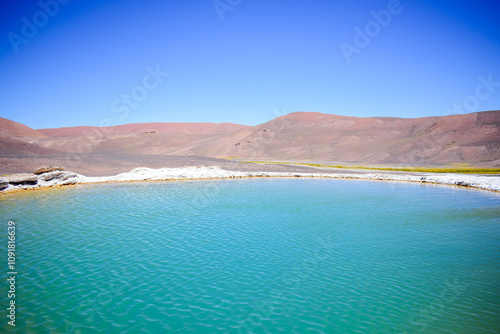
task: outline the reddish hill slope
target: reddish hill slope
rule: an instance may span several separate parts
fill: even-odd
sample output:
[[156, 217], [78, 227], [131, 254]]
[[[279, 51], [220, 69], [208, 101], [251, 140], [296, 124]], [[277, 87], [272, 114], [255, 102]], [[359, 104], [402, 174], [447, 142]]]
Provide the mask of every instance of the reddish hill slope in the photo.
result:
[[0, 137], [15, 139], [23, 141], [28, 141], [28, 142], [48, 137], [46, 135], [27, 126], [4, 118], [0, 118]]
[[500, 164], [500, 110], [470, 114], [440, 117], [431, 117], [411, 119], [391, 118], [357, 118], [315, 113], [292, 113], [255, 127], [243, 130], [228, 137], [203, 144], [193, 150], [194, 155], [204, 153], [213, 156], [233, 156], [238, 158], [259, 160], [312, 161], [323, 161], [347, 163], [414, 164], [447, 164], [451, 163], [492, 164]]
[[202, 142], [220, 138], [247, 128], [251, 128], [250, 126], [227, 123], [139, 123], [108, 127], [81, 127], [50, 129], [41, 129], [40, 131], [50, 136], [38, 143], [43, 147], [69, 153], [107, 153], [133, 155], [174, 155], [178, 154], [189, 155], [189, 149], [198, 145]]
[[[500, 166], [500, 110], [470, 114], [412, 119], [371, 117], [367, 118], [348, 117], [309, 112], [292, 113], [254, 127], [232, 124], [192, 123], [164, 123], [130, 124], [106, 128], [84, 127], [34, 130], [26, 127], [22, 132], [8, 131], [34, 136], [51, 136], [35, 139], [37, 147], [58, 152], [96, 154], [111, 154], [131, 156], [152, 155], [165, 156], [169, 155], [215, 157], [231, 157], [248, 160], [311, 161], [339, 163], [430, 165], [458, 163], [486, 166]], [[9, 143], [1, 152], [15, 152], [17, 143]], [[30, 151], [37, 151], [31, 146]]]
[[31, 143], [13, 139], [5, 137], [0, 137], [0, 157], [15, 156], [25, 156], [23, 157], [32, 156], [38, 156], [57, 153], [61, 153], [53, 149], [45, 148], [40, 146], [35, 143]]
[[86, 126], [40, 129], [38, 131], [48, 136], [89, 136], [119, 134], [139, 134], [147, 132], [164, 133], [189, 134], [219, 134], [237, 131], [250, 126], [227, 123], [135, 123], [122, 125], [106, 127], [98, 127]]
[[22, 124], [0, 117], [0, 156], [32, 156], [55, 153], [56, 151], [50, 148], [44, 148], [37, 145], [38, 141], [47, 137], [46, 135]]

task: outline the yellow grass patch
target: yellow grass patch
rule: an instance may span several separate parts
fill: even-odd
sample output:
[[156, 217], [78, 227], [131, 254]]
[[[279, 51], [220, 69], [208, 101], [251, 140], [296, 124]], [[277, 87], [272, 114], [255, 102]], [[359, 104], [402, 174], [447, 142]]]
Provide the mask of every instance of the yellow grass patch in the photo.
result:
[[474, 174], [500, 174], [500, 168], [487, 168], [471, 167], [465, 164], [455, 164], [451, 167], [399, 167], [379, 166], [375, 167], [369, 166], [357, 166], [337, 165], [317, 164], [313, 163], [291, 162], [265, 161], [244, 161], [240, 160], [238, 161], [248, 163], [273, 164], [294, 165], [326, 168], [347, 169], [377, 170], [384, 171], [420, 172], [439, 173], [451, 173]]

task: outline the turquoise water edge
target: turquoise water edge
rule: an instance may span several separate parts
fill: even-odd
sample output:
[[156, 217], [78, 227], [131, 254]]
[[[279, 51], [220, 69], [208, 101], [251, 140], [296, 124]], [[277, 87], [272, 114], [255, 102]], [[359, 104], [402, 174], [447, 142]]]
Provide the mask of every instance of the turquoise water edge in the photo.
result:
[[[82, 185], [32, 192], [3, 195], [0, 199], [3, 282], [0, 287], [1, 332], [40, 333], [400, 333], [500, 333], [500, 194], [491, 192], [417, 184], [365, 181], [317, 179], [240, 179], [236, 180], [179, 181]], [[16, 223], [16, 327], [8, 325], [7, 238], [7, 221]]]

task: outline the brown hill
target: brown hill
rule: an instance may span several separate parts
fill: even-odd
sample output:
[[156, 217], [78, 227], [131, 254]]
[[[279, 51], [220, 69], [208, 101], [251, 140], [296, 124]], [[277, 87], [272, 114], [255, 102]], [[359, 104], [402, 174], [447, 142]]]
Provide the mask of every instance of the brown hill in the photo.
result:
[[48, 137], [44, 134], [29, 127], [19, 123], [0, 117], [0, 137], [15, 139], [23, 141], [29, 142]]
[[43, 147], [69, 153], [107, 153], [133, 155], [172, 155], [181, 154], [186, 155], [189, 148], [197, 146], [202, 142], [220, 138], [250, 127], [250, 126], [226, 123], [139, 123], [108, 127], [81, 127], [50, 129], [44, 129], [38, 130], [50, 136], [38, 143]]
[[216, 134], [233, 132], [250, 126], [227, 123], [161, 123], [137, 123], [114, 126], [104, 127], [83, 126], [43, 129], [39, 129], [38, 131], [48, 136], [99, 136], [115, 134], [126, 134], [157, 133], [195, 134]]
[[[159, 156], [195, 156], [215, 158], [230, 157], [248, 160], [303, 161], [356, 164], [448, 165], [452, 163], [466, 163], [478, 166], [500, 166], [500, 110], [470, 114], [409, 119], [380, 117], [359, 118], [309, 112], [292, 113], [254, 127], [232, 124], [192, 123], [164, 123], [130, 124], [106, 128], [82, 127], [38, 130], [43, 134], [51, 137], [41, 138], [35, 143], [38, 148], [69, 154], [101, 155], [118, 155], [122, 157]], [[5, 154], [10, 149], [4, 147], [0, 153]], [[19, 148], [13, 148], [12, 155]]]
[[41, 147], [36, 143], [40, 140], [48, 136], [22, 124], [0, 117], [0, 156], [34, 156], [55, 153], [56, 151], [50, 148]]
[[0, 137], [0, 156], [6, 157], [9, 156], [36, 156], [49, 154], [58, 153], [56, 150], [48, 148], [41, 147], [35, 143], [31, 143], [5, 137]]
[[452, 163], [495, 164], [500, 163], [500, 111], [478, 113], [439, 117], [431, 117], [411, 119], [393, 118], [358, 118], [306, 112], [292, 113], [255, 127], [243, 130], [228, 138], [231, 143], [211, 143], [202, 147], [195, 154], [203, 151], [215, 156], [231, 156], [247, 159], [298, 161], [315, 161], [349, 163], [388, 164], [448, 164]]

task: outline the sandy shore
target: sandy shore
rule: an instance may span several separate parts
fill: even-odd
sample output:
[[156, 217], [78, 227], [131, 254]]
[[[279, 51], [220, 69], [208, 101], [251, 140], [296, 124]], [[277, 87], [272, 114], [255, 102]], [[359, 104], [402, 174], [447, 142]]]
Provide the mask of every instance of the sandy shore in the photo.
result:
[[141, 181], [166, 180], [205, 179], [263, 177], [303, 177], [326, 178], [355, 179], [392, 181], [415, 182], [468, 187], [493, 191], [500, 191], [500, 176], [490, 176], [459, 174], [410, 173], [365, 172], [344, 170], [340, 173], [317, 170], [313, 172], [302, 172], [232, 171], [216, 166], [207, 167], [203, 166], [188, 166], [190, 167], [152, 169], [144, 167], [136, 168], [128, 172], [121, 173], [111, 176], [97, 176], [91, 177], [68, 171], [56, 171], [39, 174], [23, 174], [27, 181], [10, 183], [4, 187], [1, 193], [23, 190], [44, 188], [65, 185], [110, 182]]

